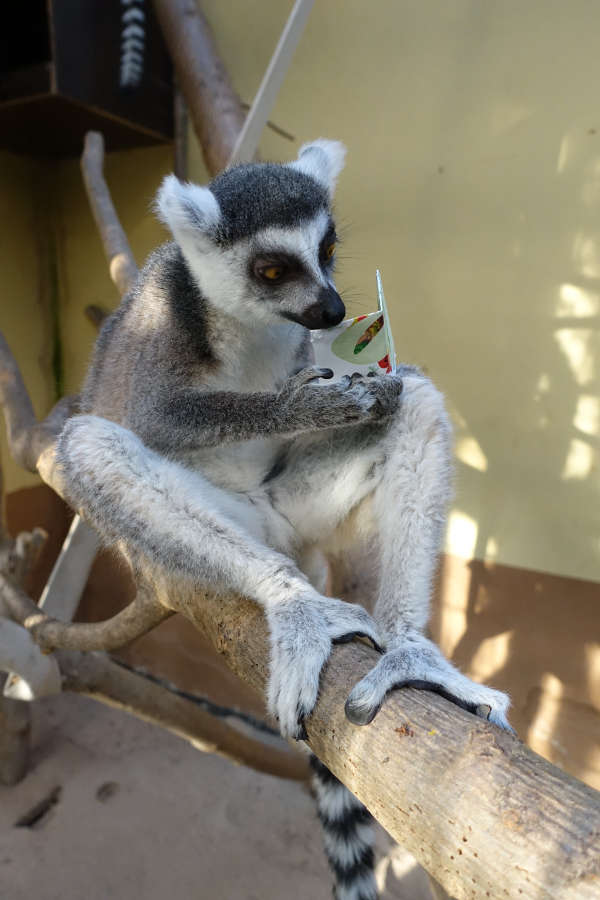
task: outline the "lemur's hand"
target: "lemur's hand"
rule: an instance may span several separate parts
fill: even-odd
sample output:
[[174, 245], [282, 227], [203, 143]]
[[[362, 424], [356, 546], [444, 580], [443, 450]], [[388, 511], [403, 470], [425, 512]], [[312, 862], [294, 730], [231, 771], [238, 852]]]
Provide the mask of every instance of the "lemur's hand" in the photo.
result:
[[332, 644], [344, 642], [360, 636], [368, 637], [378, 649], [379, 637], [376, 624], [362, 607], [312, 592], [304, 596], [274, 604], [266, 611], [270, 634], [270, 678], [268, 688], [268, 709], [279, 721], [279, 727], [283, 737], [306, 738], [304, 719], [310, 715], [317, 701], [320, 673], [330, 654]]
[[472, 681], [456, 669], [443, 655], [437, 646], [418, 632], [410, 632], [388, 645], [388, 650], [373, 669], [352, 689], [345, 706], [346, 716], [353, 724], [364, 725], [372, 721], [379, 710], [387, 693], [396, 688], [410, 686], [436, 692], [462, 708], [494, 723], [504, 729], [512, 731], [506, 716], [510, 701], [506, 694]]
[[344, 376], [339, 383], [327, 385], [316, 385], [311, 382], [318, 378], [332, 378], [332, 370], [309, 366], [287, 380], [278, 396], [283, 415], [299, 425], [309, 424], [317, 430], [383, 420], [394, 413], [399, 403], [403, 380], [397, 376], [367, 378], [358, 373], [351, 376]]

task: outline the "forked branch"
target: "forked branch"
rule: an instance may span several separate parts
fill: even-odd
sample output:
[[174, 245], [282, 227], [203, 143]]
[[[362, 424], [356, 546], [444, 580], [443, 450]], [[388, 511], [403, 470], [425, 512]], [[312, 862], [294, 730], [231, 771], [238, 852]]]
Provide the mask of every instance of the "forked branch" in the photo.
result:
[[56, 649], [67, 649], [83, 651], [113, 650], [122, 647], [151, 630], [171, 615], [172, 611], [159, 604], [151, 595], [140, 591], [130, 604], [110, 619], [95, 623], [66, 623], [58, 621], [47, 615], [34, 603], [22, 589], [0, 572], [0, 593], [12, 619], [27, 629], [43, 652], [48, 653]]

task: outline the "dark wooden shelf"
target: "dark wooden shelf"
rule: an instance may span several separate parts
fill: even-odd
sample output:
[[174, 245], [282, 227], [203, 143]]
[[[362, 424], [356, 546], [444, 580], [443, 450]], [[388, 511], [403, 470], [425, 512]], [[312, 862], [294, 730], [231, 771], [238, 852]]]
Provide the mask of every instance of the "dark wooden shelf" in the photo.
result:
[[[81, 152], [85, 132], [90, 129], [103, 131], [108, 151], [171, 141], [173, 132], [172, 99], [172, 66], [150, 3], [138, 0], [123, 5], [119, 0], [22, 0], [6, 7], [0, 45], [0, 59], [6, 70], [0, 73], [0, 147], [16, 152], [45, 157], [78, 156]], [[139, 66], [127, 83], [123, 83], [122, 60], [125, 52], [133, 53]]]

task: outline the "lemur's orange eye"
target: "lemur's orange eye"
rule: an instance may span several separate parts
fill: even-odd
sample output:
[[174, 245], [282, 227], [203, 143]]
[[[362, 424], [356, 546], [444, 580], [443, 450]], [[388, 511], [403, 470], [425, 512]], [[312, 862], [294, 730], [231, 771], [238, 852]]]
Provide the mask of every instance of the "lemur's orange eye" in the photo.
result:
[[261, 272], [262, 276], [268, 280], [273, 281], [279, 280], [282, 276], [284, 272], [284, 268], [281, 266], [270, 266], [262, 269]]
[[327, 259], [331, 259], [334, 255], [335, 254], [336, 246], [335, 242], [332, 242], [326, 249], [325, 254], [327, 258]]

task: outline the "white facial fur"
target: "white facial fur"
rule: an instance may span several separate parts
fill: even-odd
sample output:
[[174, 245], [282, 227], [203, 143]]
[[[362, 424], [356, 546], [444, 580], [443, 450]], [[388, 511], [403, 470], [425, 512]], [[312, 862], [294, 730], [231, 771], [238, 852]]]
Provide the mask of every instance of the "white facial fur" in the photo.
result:
[[[180, 242], [186, 258], [203, 294], [207, 300], [224, 312], [242, 321], [281, 322], [281, 291], [285, 292], [285, 310], [298, 312], [314, 303], [316, 290], [334, 283], [322, 270], [319, 259], [319, 250], [321, 241], [328, 228], [329, 215], [324, 211], [298, 229], [270, 227], [257, 232], [250, 238], [238, 241], [231, 248], [221, 248], [213, 244], [203, 247], [200, 253], [196, 247], [190, 254], [185, 246], [190, 241]], [[259, 252], [266, 254], [269, 250], [289, 253], [302, 259], [314, 282], [315, 292], [305, 294], [298, 285], [291, 283], [277, 292], [277, 298], [272, 288], [251, 283], [249, 272], [249, 261]]]
[[[173, 174], [165, 178], [157, 195], [155, 206], [158, 216], [168, 227], [181, 248], [205, 298], [220, 310], [242, 321], [257, 320], [264, 323], [281, 322], [281, 309], [298, 314], [315, 302], [317, 289], [333, 284], [332, 276], [323, 271], [319, 258], [319, 247], [329, 224], [329, 214], [323, 210], [311, 220], [296, 228], [267, 227], [245, 239], [239, 240], [229, 247], [221, 246], [212, 240], [221, 220], [221, 212], [217, 199], [208, 188], [180, 182]], [[286, 252], [300, 258], [311, 277], [312, 291], [292, 282], [277, 291], [259, 285], [253, 281], [249, 272], [250, 259], [258, 252], [268, 252]], [[343, 167], [346, 150], [340, 142], [320, 139], [301, 146], [297, 160], [288, 165], [318, 181], [332, 198], [337, 178]]]

